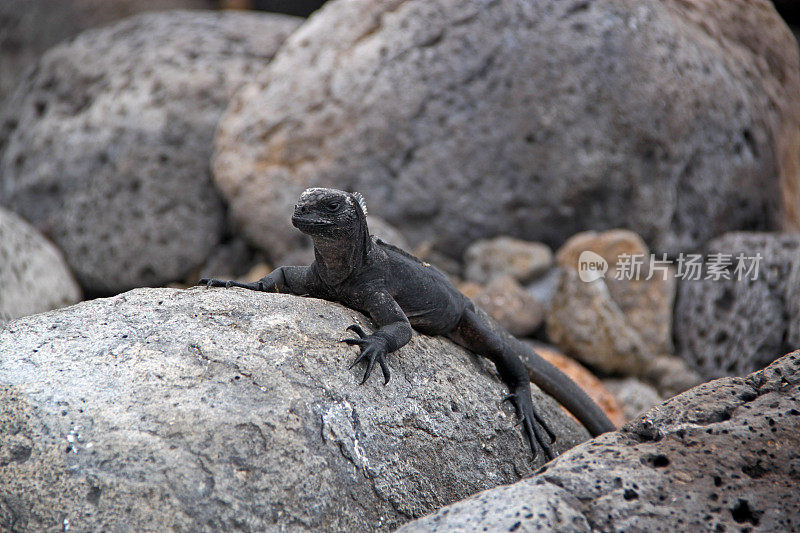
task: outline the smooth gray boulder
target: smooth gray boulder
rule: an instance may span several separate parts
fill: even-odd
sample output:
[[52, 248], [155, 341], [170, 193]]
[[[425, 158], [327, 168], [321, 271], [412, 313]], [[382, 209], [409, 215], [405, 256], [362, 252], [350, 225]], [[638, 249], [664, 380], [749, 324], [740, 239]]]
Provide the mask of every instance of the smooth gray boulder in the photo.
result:
[[[691, 366], [708, 378], [745, 374], [764, 367], [779, 354], [800, 348], [800, 234], [756, 233], [737, 232], [723, 235], [709, 243], [704, 255], [705, 267], [698, 279], [684, 279], [679, 284], [678, 298], [675, 308], [675, 334], [677, 352]], [[715, 264], [726, 266], [718, 276], [717, 267], [708, 267]]]
[[499, 0], [391, 0], [379, 2], [332, 1], [313, 15], [286, 43], [265, 73], [239, 91], [219, 123], [213, 167], [214, 177], [247, 237], [278, 261], [300, 243], [286, 215], [301, 191], [308, 186], [330, 186], [363, 192], [372, 211], [402, 231], [414, 245], [426, 241], [455, 258], [474, 240], [504, 234], [557, 246], [579, 230], [625, 227], [639, 231], [655, 251], [686, 251], [725, 231], [740, 228], [769, 228], [797, 224], [800, 108], [800, 63], [792, 34], [768, 1], [672, 2], [657, 0]]
[[3, 122], [7, 127], [0, 139], [0, 203], [22, 215], [60, 247], [84, 289], [95, 294], [109, 294], [144, 285], [155, 285], [177, 280], [202, 263], [224, 236], [225, 207], [210, 178], [209, 163], [215, 126], [233, 91], [269, 62], [281, 43], [298, 24], [300, 19], [278, 15], [232, 12], [173, 11], [137, 16], [102, 29], [91, 30], [48, 51], [8, 103]]
[[65, 262], [63, 256], [56, 247], [22, 219], [10, 212], [0, 208], [0, 324], [8, 320], [73, 304], [81, 300], [81, 291]]
[[800, 508], [797, 504], [797, 488], [800, 483], [800, 350], [782, 357], [766, 369], [742, 378], [725, 378], [701, 385], [654, 408], [618, 432], [606, 434], [580, 445], [551, 462], [536, 475], [507, 487], [494, 488], [445, 508], [432, 515], [410, 523], [399, 529], [402, 533], [443, 531], [765, 531], [796, 531], [800, 526]]
[[[486, 362], [442, 338], [415, 335], [410, 344], [388, 358], [394, 376], [386, 387], [376, 374], [362, 387], [363, 366], [347, 370], [358, 351], [337, 341], [349, 335], [344, 329], [354, 321], [372, 329], [366, 317], [337, 304], [309, 298], [232, 289], [189, 289], [141, 289], [10, 322], [0, 333], [0, 530], [33, 531], [69, 528], [73, 531], [175, 530], [180, 531], [342, 531], [387, 530], [481, 490], [521, 479], [543, 463], [532, 459], [511, 407], [501, 402], [505, 390]], [[536, 404], [558, 434], [560, 452], [588, 437], [555, 403], [534, 390]]]

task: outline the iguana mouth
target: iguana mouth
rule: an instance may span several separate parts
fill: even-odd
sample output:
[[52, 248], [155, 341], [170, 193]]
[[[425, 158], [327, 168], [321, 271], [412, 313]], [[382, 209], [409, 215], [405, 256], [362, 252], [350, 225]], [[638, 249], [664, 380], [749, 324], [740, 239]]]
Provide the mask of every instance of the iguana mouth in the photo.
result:
[[299, 229], [308, 228], [314, 228], [330, 226], [334, 224], [333, 222], [327, 220], [312, 218], [306, 218], [299, 216], [293, 216], [292, 221], [293, 225]]

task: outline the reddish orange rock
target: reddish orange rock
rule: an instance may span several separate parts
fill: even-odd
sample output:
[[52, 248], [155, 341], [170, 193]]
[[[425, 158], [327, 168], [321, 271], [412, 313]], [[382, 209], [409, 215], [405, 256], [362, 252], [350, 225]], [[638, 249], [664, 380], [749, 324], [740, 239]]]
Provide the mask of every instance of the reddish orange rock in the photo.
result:
[[606, 389], [600, 380], [581, 364], [559, 352], [554, 348], [536, 343], [533, 347], [540, 356], [555, 366], [579, 385], [602, 409], [615, 426], [619, 427], [626, 422], [621, 408], [614, 396]]

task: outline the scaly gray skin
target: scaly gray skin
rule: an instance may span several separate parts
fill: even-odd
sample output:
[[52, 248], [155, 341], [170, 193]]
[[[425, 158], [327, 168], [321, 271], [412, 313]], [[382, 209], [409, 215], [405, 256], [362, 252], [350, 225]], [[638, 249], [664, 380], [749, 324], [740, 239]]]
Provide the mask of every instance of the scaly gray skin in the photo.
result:
[[[205, 278], [199, 282], [208, 286], [240, 287], [267, 292], [286, 292], [337, 301], [369, 315], [380, 328], [370, 335], [357, 325], [348, 326], [359, 338], [344, 339], [347, 344], [360, 346], [360, 354], [351, 367], [363, 360], [368, 361], [363, 383], [368, 379], [376, 362], [381, 366], [386, 384], [390, 378], [390, 370], [384, 358], [410, 341], [413, 327], [422, 334], [447, 336], [460, 345], [493, 361], [503, 381], [510, 389], [509, 399], [513, 401], [535, 457], [541, 447], [548, 459], [553, 457], [554, 434], [533, 407], [528, 371], [513, 350], [531, 350], [520, 343], [511, 344], [495, 333], [490, 325], [476, 313], [473, 303], [456, 289], [441, 272], [398, 248], [369, 236], [366, 219], [366, 207], [360, 194], [331, 189], [313, 188], [303, 192], [291, 218], [294, 225], [314, 241], [315, 261], [309, 266], [282, 266], [253, 284]], [[594, 436], [616, 429], [598, 406], [568, 377], [537, 355], [533, 353], [534, 382], [573, 413]]]

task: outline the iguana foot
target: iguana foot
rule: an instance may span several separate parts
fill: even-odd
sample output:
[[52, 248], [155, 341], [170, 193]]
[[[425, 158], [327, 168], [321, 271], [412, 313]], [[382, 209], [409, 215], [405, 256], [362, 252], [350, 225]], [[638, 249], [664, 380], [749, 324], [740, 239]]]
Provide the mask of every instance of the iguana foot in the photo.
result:
[[534, 408], [531, 398], [527, 390], [522, 389], [510, 394], [505, 397], [503, 401], [509, 400], [513, 402], [517, 413], [520, 419], [517, 425], [523, 425], [524, 431], [531, 447], [534, 458], [538, 455], [539, 447], [543, 450], [546, 460], [550, 460], [554, 458], [555, 454], [552, 447], [556, 439], [555, 435], [544, 420], [540, 417]]
[[390, 370], [385, 361], [385, 356], [388, 351], [388, 342], [385, 338], [375, 335], [368, 335], [358, 324], [354, 324], [346, 328], [359, 335], [359, 339], [349, 338], [340, 341], [350, 345], [358, 345], [361, 351], [358, 357], [349, 368], [353, 368], [357, 364], [363, 360], [367, 359], [368, 365], [364, 377], [361, 384], [364, 384], [370, 376], [376, 361], [379, 364], [382, 370], [384, 378], [384, 386], [389, 382], [391, 375]]
[[260, 282], [248, 283], [244, 283], [231, 280], [225, 281], [213, 278], [202, 278], [197, 282], [200, 286], [204, 285], [207, 287], [223, 287], [227, 288], [234, 287], [239, 287], [254, 290], [264, 290], [261, 286]]
[[226, 281], [221, 280], [213, 278], [202, 278], [197, 282], [200, 286], [204, 285], [207, 287], [226, 287]]

